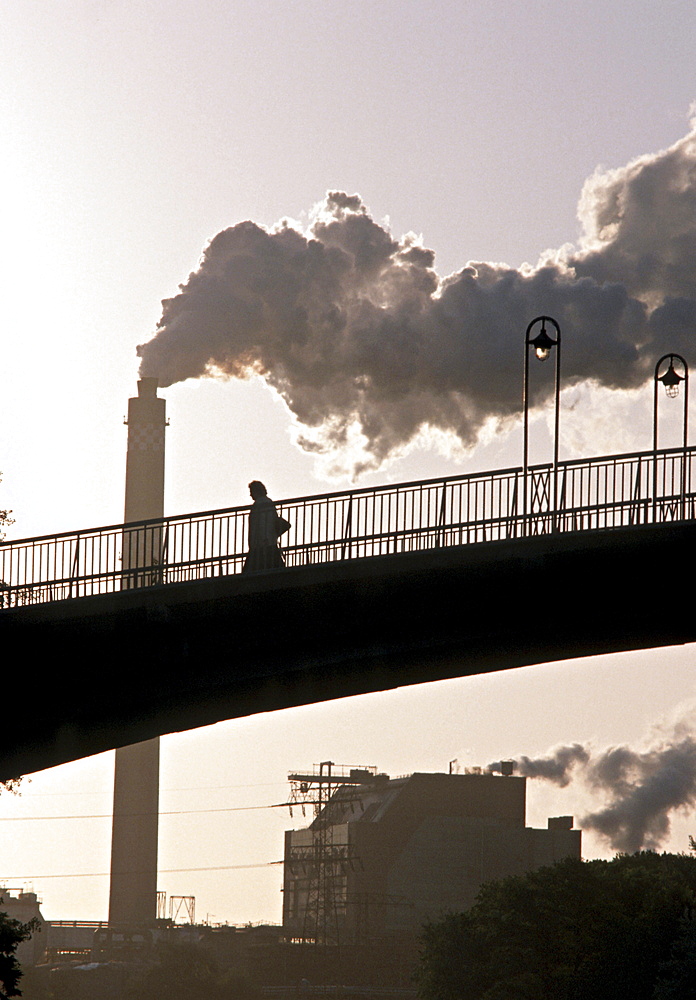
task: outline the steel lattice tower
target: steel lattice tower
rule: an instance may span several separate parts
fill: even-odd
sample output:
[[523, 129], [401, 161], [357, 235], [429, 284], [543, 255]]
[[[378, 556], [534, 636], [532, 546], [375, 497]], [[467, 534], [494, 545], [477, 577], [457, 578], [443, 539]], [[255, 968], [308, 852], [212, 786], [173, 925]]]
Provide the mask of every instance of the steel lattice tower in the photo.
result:
[[[289, 778], [291, 784], [290, 807], [301, 806], [303, 814], [307, 805], [312, 805], [315, 817], [311, 825], [312, 841], [310, 845], [293, 847], [289, 859], [293, 868], [302, 872], [307, 880], [307, 898], [303, 916], [302, 940], [323, 945], [339, 945], [340, 929], [339, 910], [346, 904], [345, 879], [348, 871], [360, 864], [351, 844], [335, 841], [330, 804], [334, 795], [345, 786], [359, 786], [374, 777], [377, 768], [346, 768], [325, 760], [311, 773], [290, 773]], [[358, 797], [358, 791], [352, 792], [347, 789], [341, 796], [342, 805], [348, 799]]]

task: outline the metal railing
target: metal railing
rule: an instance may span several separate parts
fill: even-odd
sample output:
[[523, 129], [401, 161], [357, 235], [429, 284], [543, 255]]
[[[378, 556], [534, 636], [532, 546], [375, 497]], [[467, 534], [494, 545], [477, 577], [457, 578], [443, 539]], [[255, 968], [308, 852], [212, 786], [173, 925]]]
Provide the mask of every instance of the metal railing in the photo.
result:
[[[526, 483], [521, 468], [510, 469], [298, 498], [275, 503], [278, 513], [292, 524], [279, 542], [287, 568], [560, 532], [608, 529], [695, 518], [696, 499], [692, 487], [696, 448], [680, 448], [561, 462], [555, 472], [549, 464], [529, 467]], [[0, 546], [0, 607], [19, 606], [241, 573], [248, 547], [249, 506], [245, 506], [7, 542]], [[558, 498], [557, 509], [551, 509], [554, 495]]]

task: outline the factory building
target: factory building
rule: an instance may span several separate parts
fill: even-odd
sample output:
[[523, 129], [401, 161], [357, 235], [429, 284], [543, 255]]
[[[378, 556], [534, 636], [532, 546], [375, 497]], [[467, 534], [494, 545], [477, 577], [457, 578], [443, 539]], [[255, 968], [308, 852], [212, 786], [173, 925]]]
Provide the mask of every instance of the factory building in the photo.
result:
[[[333, 789], [308, 828], [285, 833], [283, 923], [286, 939], [337, 945], [368, 945], [418, 934], [424, 922], [446, 912], [467, 910], [473, 903], [479, 888], [485, 882], [523, 873], [568, 857], [581, 857], [581, 831], [572, 829], [573, 817], [550, 818], [547, 829], [532, 829], [525, 825], [526, 778], [512, 775], [419, 773], [393, 779], [369, 770], [354, 769], [349, 772], [351, 784], [340, 784], [335, 776]], [[306, 777], [302, 788], [312, 787]]]

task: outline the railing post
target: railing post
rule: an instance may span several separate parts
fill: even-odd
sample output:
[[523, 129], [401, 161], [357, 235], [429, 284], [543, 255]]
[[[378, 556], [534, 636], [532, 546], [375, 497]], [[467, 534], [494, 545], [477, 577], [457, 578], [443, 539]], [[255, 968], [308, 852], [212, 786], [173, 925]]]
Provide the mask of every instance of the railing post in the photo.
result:
[[640, 497], [640, 485], [642, 468], [641, 461], [643, 456], [639, 456], [637, 461], [635, 478], [633, 492], [633, 501], [629, 510], [629, 524], [634, 524], [635, 513], [640, 511], [640, 506], [641, 502]]
[[78, 564], [80, 541], [80, 535], [78, 534], [76, 539], [74, 556], [72, 563], [72, 569], [69, 581], [69, 586], [68, 597], [72, 599], [73, 582], [77, 577]]
[[346, 559], [346, 550], [350, 541], [350, 536], [353, 529], [353, 495], [352, 492], [348, 500], [348, 513], [343, 525], [343, 536], [341, 544], [341, 559]]
[[556, 507], [554, 517], [555, 518], [554, 531], [563, 530], [559, 528], [561, 510], [558, 508], [565, 508], [566, 481], [567, 477], [567, 468], [564, 466], [560, 471], [557, 466], [554, 470], [554, 476], [557, 478], [561, 473], [562, 477], [562, 483], [559, 497], [557, 490]]
[[436, 548], [442, 547], [442, 542], [444, 535], [444, 529], [446, 506], [446, 484], [443, 480], [442, 487], [442, 493], [438, 518], [438, 525], [436, 535]]
[[517, 537], [517, 517], [518, 495], [518, 489], [519, 477], [516, 473], [513, 481], [514, 483], [508, 510], [506, 536], [508, 539], [512, 536], [514, 530], [514, 537]]

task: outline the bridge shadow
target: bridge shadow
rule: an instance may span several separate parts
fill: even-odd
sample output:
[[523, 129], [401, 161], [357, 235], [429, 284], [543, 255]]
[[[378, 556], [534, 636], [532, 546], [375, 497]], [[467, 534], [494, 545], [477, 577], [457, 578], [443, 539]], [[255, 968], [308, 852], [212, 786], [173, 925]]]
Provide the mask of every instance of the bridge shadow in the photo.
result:
[[156, 736], [257, 713], [407, 685], [583, 656], [696, 641], [696, 626], [687, 591], [674, 574], [694, 550], [696, 523], [674, 522], [602, 531], [569, 532], [292, 568], [242, 576], [218, 577], [4, 610], [0, 618], [7, 653], [16, 648], [18, 664], [36, 663], [35, 672], [18, 667], [5, 672], [3, 704], [12, 708], [4, 713], [0, 754], [0, 778], [30, 772]]

